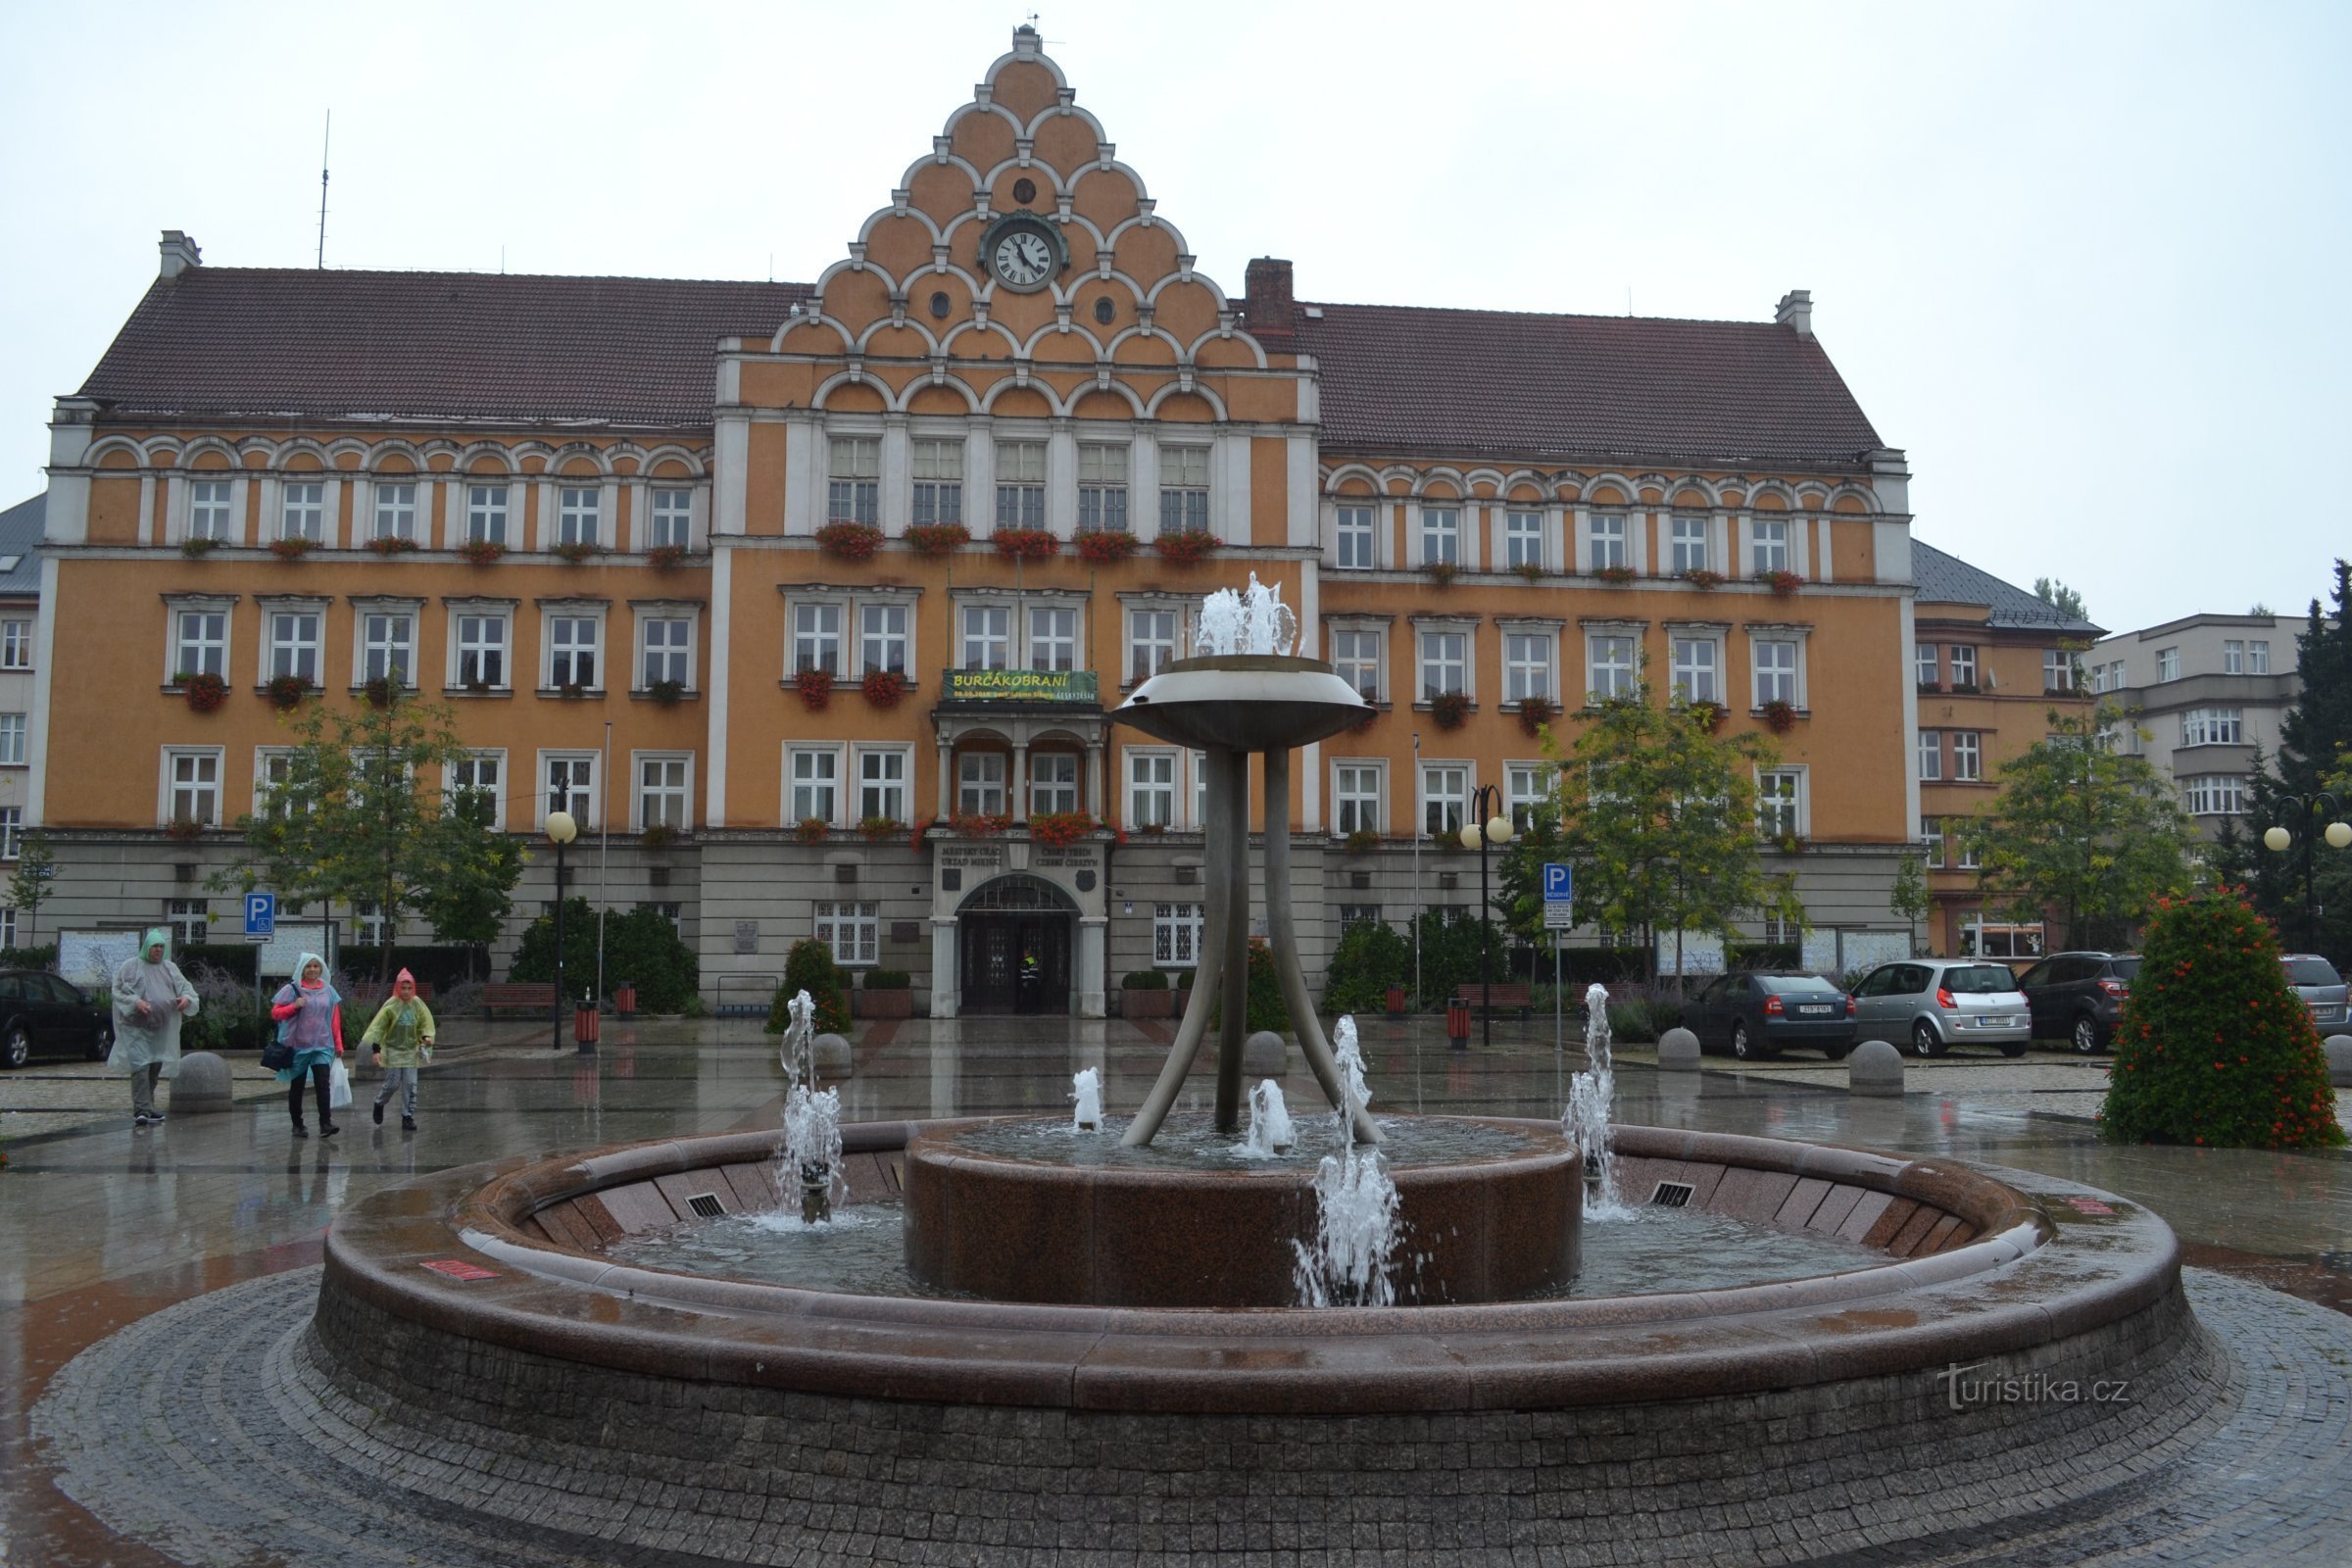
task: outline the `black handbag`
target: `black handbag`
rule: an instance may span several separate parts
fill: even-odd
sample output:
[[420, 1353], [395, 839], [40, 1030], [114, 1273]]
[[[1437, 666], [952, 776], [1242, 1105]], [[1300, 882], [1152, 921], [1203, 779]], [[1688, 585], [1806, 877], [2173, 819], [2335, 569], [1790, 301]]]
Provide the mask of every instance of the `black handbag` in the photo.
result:
[[260, 1058], [260, 1067], [270, 1071], [283, 1071], [293, 1066], [294, 1050], [289, 1040], [273, 1038], [263, 1050]]

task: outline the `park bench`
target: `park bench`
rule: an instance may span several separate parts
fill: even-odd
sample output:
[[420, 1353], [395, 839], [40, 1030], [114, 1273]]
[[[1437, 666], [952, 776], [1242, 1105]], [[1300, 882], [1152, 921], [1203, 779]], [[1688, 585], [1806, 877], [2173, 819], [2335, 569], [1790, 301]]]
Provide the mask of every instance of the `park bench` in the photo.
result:
[[484, 987], [481, 1008], [484, 1019], [488, 1020], [500, 1012], [534, 1013], [543, 1017], [551, 1012], [555, 1004], [555, 986], [551, 983], [492, 983]]
[[1474, 1007], [1483, 1005], [1487, 992], [1491, 989], [1492, 1006], [1494, 1011], [1512, 1010], [1524, 1017], [1532, 1011], [1532, 988], [1527, 984], [1498, 982], [1486, 989], [1476, 982], [1466, 982], [1457, 986], [1455, 1002]]

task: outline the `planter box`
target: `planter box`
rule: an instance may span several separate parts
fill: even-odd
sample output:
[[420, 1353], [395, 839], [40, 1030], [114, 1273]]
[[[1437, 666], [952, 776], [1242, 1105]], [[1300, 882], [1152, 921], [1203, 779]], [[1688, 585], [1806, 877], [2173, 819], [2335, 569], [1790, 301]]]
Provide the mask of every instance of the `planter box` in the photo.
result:
[[1175, 993], [1165, 989], [1153, 990], [1122, 988], [1119, 993], [1122, 1017], [1130, 1019], [1147, 1018], [1166, 1018], [1173, 1014]]
[[870, 1019], [906, 1018], [912, 1015], [912, 994], [910, 990], [859, 991], [852, 993], [853, 1016]]

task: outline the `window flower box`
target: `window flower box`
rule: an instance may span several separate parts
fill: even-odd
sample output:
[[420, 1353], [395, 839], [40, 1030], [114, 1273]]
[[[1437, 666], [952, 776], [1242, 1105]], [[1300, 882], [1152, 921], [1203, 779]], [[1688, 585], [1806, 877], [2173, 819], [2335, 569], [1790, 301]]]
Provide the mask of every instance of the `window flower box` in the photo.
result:
[[416, 539], [395, 535], [385, 535], [370, 539], [368, 548], [372, 552], [382, 557], [416, 552], [420, 547]]
[[1728, 579], [1724, 573], [1707, 568], [1695, 568], [1682, 573], [1682, 579], [1692, 587], [1705, 591], [1712, 591], [1724, 585]]
[[1449, 731], [1461, 727], [1470, 712], [1470, 700], [1466, 694], [1457, 691], [1436, 693], [1430, 700], [1430, 710], [1439, 728]]
[[913, 524], [905, 530], [905, 540], [916, 554], [929, 558], [951, 555], [970, 541], [970, 531], [959, 523]]
[[1953, 681], [1948, 688], [1949, 695], [1981, 696], [1981, 688], [1979, 683], [1971, 681]]
[[818, 845], [826, 842], [830, 831], [830, 824], [822, 817], [810, 816], [801, 819], [796, 828], [796, 840], [803, 845]]
[[1597, 580], [1610, 585], [1623, 586], [1632, 584], [1637, 578], [1633, 567], [1626, 565], [1610, 565], [1595, 568], [1592, 574]]
[[1078, 553], [1081, 559], [1092, 564], [1111, 564], [1126, 561], [1141, 549], [1141, 542], [1135, 535], [1121, 529], [1096, 529], [1083, 532], [1077, 537]]
[[1756, 581], [1765, 585], [1777, 596], [1787, 597], [1794, 594], [1805, 584], [1806, 579], [1797, 573], [1784, 569], [1769, 569], [1756, 573]]
[[1537, 695], [1524, 698], [1519, 703], [1518, 718], [1523, 731], [1532, 738], [1539, 736], [1543, 728], [1557, 716], [1557, 709], [1547, 697]]
[[908, 825], [892, 817], [876, 815], [862, 818], [858, 827], [858, 834], [868, 843], [881, 844], [906, 831]]
[[563, 699], [575, 701], [586, 698], [589, 694], [589, 688], [581, 682], [566, 682], [556, 688]]
[[686, 694], [685, 682], [673, 679], [658, 680], [647, 691], [659, 707], [673, 708], [681, 704]]
[[1795, 725], [1799, 715], [1791, 703], [1781, 699], [1774, 699], [1763, 704], [1760, 712], [1767, 727], [1775, 734], [1788, 734]]
[[228, 692], [225, 680], [220, 675], [207, 672], [182, 672], [174, 678], [191, 710], [202, 713], [216, 710], [224, 704]]
[[389, 677], [376, 677], [363, 683], [362, 694], [370, 707], [380, 710], [389, 709], [399, 696], [399, 685]]
[[646, 554], [647, 563], [658, 571], [667, 571], [677, 569], [686, 562], [689, 552], [687, 546], [676, 544], [665, 544], [653, 547]]
[[1048, 560], [1059, 553], [1061, 540], [1049, 530], [1030, 528], [998, 529], [990, 537], [991, 543], [998, 553], [1009, 559], [1031, 561]]
[[1369, 829], [1358, 829], [1348, 834], [1345, 841], [1348, 852], [1351, 855], [1361, 856], [1379, 849], [1383, 841], [1381, 835]]
[[279, 675], [265, 684], [265, 695], [273, 707], [282, 710], [292, 710], [311, 689], [309, 682], [297, 675]]
[[192, 842], [200, 838], [204, 830], [204, 823], [185, 817], [176, 817], [166, 826], [165, 833], [171, 839], [177, 842]]
[[884, 537], [880, 528], [874, 524], [846, 521], [828, 523], [817, 529], [814, 536], [819, 549], [825, 554], [844, 561], [861, 563], [871, 560], [882, 546]]
[[183, 540], [180, 546], [181, 555], [190, 559], [200, 559], [220, 547], [223, 541], [211, 537], [192, 537]]
[[639, 833], [639, 843], [644, 849], [655, 850], [663, 848], [677, 841], [680, 835], [677, 829], [663, 821], [646, 825]]
[[1417, 569], [1437, 587], [1443, 588], [1452, 585], [1459, 573], [1459, 565], [1450, 562], [1439, 561], [1424, 564]]
[[950, 816], [950, 825], [953, 831], [961, 836], [980, 838], [996, 837], [1004, 833], [1010, 825], [1009, 817], [1000, 814], [982, 814], [957, 811]]
[[821, 668], [808, 668], [797, 672], [794, 682], [797, 691], [807, 708], [812, 711], [821, 711], [828, 708], [834, 685], [834, 677], [831, 671]]
[[1524, 581], [1534, 583], [1543, 580], [1546, 574], [1541, 563], [1523, 562], [1509, 568]]
[[1186, 530], [1158, 536], [1153, 542], [1154, 549], [1164, 560], [1177, 564], [1196, 564], [1205, 560], [1224, 545], [1220, 538], [1203, 530]]
[[1719, 703], [1702, 701], [1689, 704], [1686, 710], [1695, 725], [1705, 734], [1713, 735], [1721, 729], [1727, 716], [1725, 708]]
[[298, 535], [272, 541], [269, 546], [270, 553], [282, 561], [299, 561], [317, 547], [314, 541], [305, 536]]
[[571, 565], [583, 564], [602, 554], [602, 547], [593, 543], [581, 541], [558, 543], [551, 553]]
[[906, 693], [906, 683], [904, 673], [897, 670], [875, 670], [867, 673], [862, 679], [861, 690], [867, 702], [878, 709], [890, 709], [898, 705]]
[[1098, 825], [1092, 814], [1084, 811], [1043, 813], [1029, 817], [1028, 825], [1033, 841], [1054, 848], [1066, 848], [1095, 831]]
[[456, 553], [465, 561], [475, 565], [488, 565], [501, 560], [507, 553], [504, 545], [489, 540], [469, 539], [458, 545]]

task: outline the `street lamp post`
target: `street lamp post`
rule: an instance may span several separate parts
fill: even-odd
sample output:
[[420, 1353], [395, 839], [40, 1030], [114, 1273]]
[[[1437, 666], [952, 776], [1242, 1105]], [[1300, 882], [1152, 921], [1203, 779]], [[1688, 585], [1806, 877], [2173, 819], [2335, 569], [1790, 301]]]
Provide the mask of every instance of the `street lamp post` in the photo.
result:
[[[2322, 838], [2332, 848], [2352, 847], [2352, 824], [2340, 818], [2346, 805], [2331, 791], [2322, 790], [2303, 795], [2284, 794], [2278, 798], [2283, 808], [2306, 825], [2301, 832], [2292, 831], [2281, 822], [2269, 827], [2263, 835], [2264, 846], [2274, 853], [2286, 853], [2299, 838], [2301, 843], [2304, 901], [2302, 946], [2305, 951], [2317, 951], [2319, 911], [2315, 900], [2315, 838]], [[2332, 815], [2336, 818], [2315, 833], [2309, 825], [2313, 818]]]
[[1460, 831], [1462, 844], [1479, 852], [1480, 889], [1482, 1018], [1482, 1046], [1491, 1048], [1492, 1004], [1490, 920], [1491, 916], [1487, 852], [1489, 845], [1506, 845], [1514, 835], [1501, 790], [1493, 784], [1479, 786], [1470, 798], [1470, 819]]
[[577, 836], [577, 822], [568, 811], [560, 808], [549, 811], [544, 829], [555, 850], [555, 979], [551, 1020], [553, 1050], [563, 1050], [562, 1024], [564, 996], [564, 850]]

